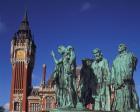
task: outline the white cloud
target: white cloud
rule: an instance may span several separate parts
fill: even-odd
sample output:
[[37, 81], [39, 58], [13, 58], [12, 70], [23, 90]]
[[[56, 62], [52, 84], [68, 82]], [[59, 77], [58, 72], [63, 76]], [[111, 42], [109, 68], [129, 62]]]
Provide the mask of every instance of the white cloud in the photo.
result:
[[87, 2], [83, 4], [80, 11], [82, 11], [80, 12], [86, 11], [92, 7], [92, 4], [89, 2]]
[[3, 105], [3, 106], [5, 110], [5, 112], [9, 112], [9, 102]]
[[88, 1], [84, 0], [86, 1], [81, 4], [80, 12], [84, 12], [90, 10], [91, 10], [91, 9], [96, 7], [96, 3], [95, 0], [86, 0]]
[[41, 87], [39, 86], [33, 86], [33, 88], [37, 88], [36, 89]]

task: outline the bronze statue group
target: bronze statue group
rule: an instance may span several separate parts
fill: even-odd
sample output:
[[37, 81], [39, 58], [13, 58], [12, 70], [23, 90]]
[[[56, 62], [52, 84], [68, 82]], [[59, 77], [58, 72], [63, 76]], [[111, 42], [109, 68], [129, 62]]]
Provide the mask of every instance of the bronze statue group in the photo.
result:
[[80, 76], [76, 75], [76, 58], [74, 50], [75, 49], [71, 46], [60, 46], [58, 47], [58, 51], [61, 56], [62, 57], [58, 60], [57, 60], [53, 51], [52, 52], [51, 54], [54, 60], [55, 64], [55, 69], [53, 73], [53, 82], [56, 86], [56, 92], [57, 102], [58, 108], [69, 109], [70, 109], [74, 108], [84, 110], [88, 104], [92, 104], [92, 110], [98, 111], [131, 112], [139, 112], [139, 102], [135, 87], [135, 84], [133, 78], [134, 71], [136, 70], [137, 60], [137, 59], [132, 53], [128, 51], [127, 46], [124, 44], [120, 44], [118, 48], [118, 54], [114, 60], [111, 69], [109, 66], [108, 60], [104, 58], [101, 50], [97, 48], [92, 51], [94, 56], [94, 59], [83, 59], [82, 62], [82, 67], [80, 72]]

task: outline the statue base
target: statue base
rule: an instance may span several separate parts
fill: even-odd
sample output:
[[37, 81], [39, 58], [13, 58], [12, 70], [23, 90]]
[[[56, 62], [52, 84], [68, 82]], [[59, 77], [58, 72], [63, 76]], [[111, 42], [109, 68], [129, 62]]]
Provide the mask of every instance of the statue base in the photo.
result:
[[53, 109], [46, 111], [49, 112], [95, 112], [93, 110], [89, 110], [83, 109], [84, 110], [73, 108], [69, 109]]
[[81, 110], [85, 110], [85, 108], [84, 108], [82, 103], [80, 102], [78, 102], [76, 106], [76, 109]]
[[[82, 109], [83, 108], [83, 105], [81, 109], [81, 104], [78, 104], [76, 107], [78, 106], [79, 108], [56, 108], [56, 109], [50, 109], [50, 110], [48, 110], [46, 112], [114, 112], [114, 111], [95, 111], [95, 110]], [[117, 112], [115, 111], [115, 112]]]
[[75, 108], [71, 109], [52, 109], [45, 112], [115, 112], [113, 111], [97, 111], [84, 109], [83, 110], [79, 110]]

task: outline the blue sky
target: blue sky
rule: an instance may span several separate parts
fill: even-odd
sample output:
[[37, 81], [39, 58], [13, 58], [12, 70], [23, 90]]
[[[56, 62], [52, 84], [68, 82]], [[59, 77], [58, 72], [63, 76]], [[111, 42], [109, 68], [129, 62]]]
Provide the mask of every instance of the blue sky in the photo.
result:
[[[140, 51], [139, 47], [140, 39], [140, 1], [138, 0], [27, 0], [1, 0], [0, 3], [0, 90], [0, 105], [3, 105], [9, 102], [11, 78], [10, 48], [10, 42], [14, 34], [18, 29], [26, 8], [28, 9], [28, 13], [30, 26], [37, 46], [36, 59], [35, 65], [33, 73], [33, 85], [37, 86], [40, 84], [42, 73], [42, 64], [46, 63], [47, 67], [47, 81], [54, 68], [54, 64], [50, 53], [53, 49], [57, 54], [57, 49], [58, 45], [72, 45], [75, 49], [76, 54], [77, 58], [77, 65], [81, 64], [81, 59], [85, 57], [89, 58], [93, 57], [91, 53], [92, 49], [97, 47], [101, 49], [104, 55], [104, 57], [108, 59], [111, 66], [113, 60], [117, 54], [117, 48], [119, 43], [125, 43], [132, 52], [140, 59]], [[140, 98], [140, 65], [138, 62], [137, 70], [134, 76], [136, 87], [139, 96]], [[60, 57], [57, 55], [58, 59]]]

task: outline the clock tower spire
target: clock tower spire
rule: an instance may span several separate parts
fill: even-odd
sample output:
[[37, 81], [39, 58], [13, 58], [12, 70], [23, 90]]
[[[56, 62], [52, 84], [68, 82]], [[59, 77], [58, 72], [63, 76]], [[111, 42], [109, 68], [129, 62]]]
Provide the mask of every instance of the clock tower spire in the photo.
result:
[[11, 55], [12, 73], [11, 91], [10, 98], [10, 111], [18, 111], [27, 112], [27, 107], [28, 101], [27, 103], [27, 98], [31, 90], [32, 86], [31, 84], [32, 80], [32, 72], [34, 67], [35, 57], [36, 46], [33, 39], [32, 38], [31, 30], [30, 29], [28, 20], [27, 11], [26, 12], [24, 16], [22, 21], [18, 30], [15, 34], [11, 42]]

